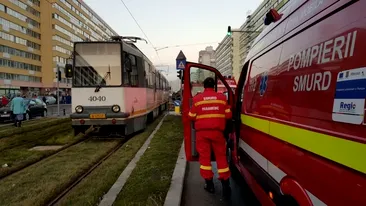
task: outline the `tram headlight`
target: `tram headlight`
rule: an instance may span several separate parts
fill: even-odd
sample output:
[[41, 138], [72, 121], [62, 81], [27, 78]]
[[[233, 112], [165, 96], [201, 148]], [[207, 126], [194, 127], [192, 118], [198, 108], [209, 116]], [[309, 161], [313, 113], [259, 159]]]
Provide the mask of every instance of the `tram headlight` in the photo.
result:
[[117, 105], [113, 105], [112, 107], [112, 111], [116, 113], [120, 111], [120, 107]]
[[78, 113], [82, 113], [83, 111], [83, 107], [79, 105], [75, 107], [75, 111]]

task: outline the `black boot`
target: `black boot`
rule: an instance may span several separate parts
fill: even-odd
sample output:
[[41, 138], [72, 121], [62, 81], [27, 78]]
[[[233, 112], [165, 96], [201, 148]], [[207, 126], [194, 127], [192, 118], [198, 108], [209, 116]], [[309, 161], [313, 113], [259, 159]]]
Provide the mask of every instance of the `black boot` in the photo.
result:
[[21, 126], [22, 121], [19, 121], [18, 123], [18, 127], [22, 127]]
[[208, 181], [206, 178], [205, 183], [204, 189], [210, 193], [214, 193], [215, 191], [213, 180], [214, 179], [209, 179]]
[[230, 183], [229, 179], [225, 180], [221, 180], [223, 193], [223, 198], [226, 199], [230, 199], [231, 195], [231, 190]]

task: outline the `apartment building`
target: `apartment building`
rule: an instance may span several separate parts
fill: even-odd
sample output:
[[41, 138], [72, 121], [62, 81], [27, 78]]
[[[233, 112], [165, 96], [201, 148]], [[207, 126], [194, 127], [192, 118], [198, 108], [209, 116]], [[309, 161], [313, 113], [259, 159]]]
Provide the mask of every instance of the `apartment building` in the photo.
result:
[[[42, 93], [55, 91], [57, 85], [56, 74], [56, 70], [57, 64], [64, 65], [72, 53], [73, 46], [73, 42], [78, 41], [93, 40], [91, 41], [107, 39], [110, 35], [116, 35], [118, 34], [89, 7], [81, 0], [2, 0], [0, 3], [0, 95], [6, 93], [20, 91], [39, 94]], [[71, 88], [71, 80], [64, 78], [63, 69], [61, 67], [62, 77], [60, 88], [66, 92]]]
[[246, 21], [241, 25], [240, 30], [241, 31], [239, 39], [239, 62], [238, 66], [233, 67], [233, 76], [237, 81], [239, 77], [246, 58], [252, 45], [252, 44], [255, 39], [265, 27], [264, 22], [264, 18], [267, 12], [272, 8], [274, 8], [280, 11], [281, 9], [289, 0], [264, 0], [259, 6], [252, 14], [247, 16]]
[[[213, 67], [217, 66], [216, 65], [215, 55], [215, 51], [212, 46], [208, 46], [203, 50], [199, 51], [199, 54], [198, 63]], [[203, 82], [204, 79], [210, 76], [212, 76], [211, 72], [210, 72], [206, 70], [198, 69], [195, 69], [191, 70], [191, 81], [194, 82]]]
[[237, 30], [232, 30], [234, 31], [231, 36], [226, 35], [217, 48], [215, 49], [216, 53], [216, 67], [221, 74], [225, 76], [233, 76], [233, 69], [234, 67], [238, 67], [239, 61], [239, 43], [240, 33], [238, 32], [234, 32]]

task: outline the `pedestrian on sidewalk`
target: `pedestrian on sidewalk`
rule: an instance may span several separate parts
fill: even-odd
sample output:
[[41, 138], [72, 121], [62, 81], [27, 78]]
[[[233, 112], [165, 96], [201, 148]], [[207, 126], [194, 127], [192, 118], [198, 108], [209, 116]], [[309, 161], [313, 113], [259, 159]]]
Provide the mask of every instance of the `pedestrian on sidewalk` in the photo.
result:
[[226, 96], [214, 91], [215, 81], [212, 77], [209, 77], [204, 80], [204, 91], [201, 93], [193, 97], [192, 107], [189, 113], [190, 119], [195, 122], [196, 138], [196, 147], [199, 154], [200, 170], [200, 175], [204, 178], [206, 183], [204, 189], [211, 193], [215, 192], [211, 162], [211, 147], [215, 155], [219, 176], [219, 180], [221, 181], [223, 189], [223, 198], [228, 199], [231, 195], [231, 190], [229, 182], [230, 172], [226, 156], [226, 140], [224, 136], [224, 132], [226, 124], [226, 120], [232, 118], [232, 113], [230, 107], [227, 103]]
[[26, 106], [23, 98], [22, 98], [20, 93], [17, 93], [17, 97], [13, 98], [11, 101], [11, 108], [10, 106], [12, 113], [13, 111], [14, 119], [14, 126], [17, 127], [21, 127], [21, 124], [24, 117], [24, 115], [26, 111], [25, 106]]

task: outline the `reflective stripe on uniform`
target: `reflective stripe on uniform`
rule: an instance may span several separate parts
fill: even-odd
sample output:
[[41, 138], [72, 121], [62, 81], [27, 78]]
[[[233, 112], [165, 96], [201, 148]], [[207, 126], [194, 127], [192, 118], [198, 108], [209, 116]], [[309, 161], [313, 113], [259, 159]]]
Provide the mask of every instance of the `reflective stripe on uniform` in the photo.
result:
[[229, 167], [222, 169], [218, 169], [218, 173], [222, 173], [227, 172], [229, 171]]
[[230, 109], [226, 109], [225, 112], [226, 113], [230, 113], [232, 111]]
[[196, 119], [213, 118], [225, 118], [225, 115], [223, 114], [205, 114], [203, 115], [197, 115]]
[[212, 167], [210, 166], [206, 166], [202, 165], [201, 164], [200, 169], [205, 170], [212, 170]]
[[281, 140], [318, 155], [333, 161], [344, 165], [366, 174], [366, 165], [362, 158], [366, 156], [366, 144], [353, 141], [317, 132], [280, 123], [243, 114], [241, 114], [241, 122], [246, 125], [271, 136]]
[[226, 101], [222, 100], [201, 100], [203, 101], [199, 101], [194, 104], [196, 106], [202, 105], [205, 104], [221, 104], [226, 105]]
[[195, 117], [197, 115], [194, 113], [189, 112], [188, 115], [192, 117]]

